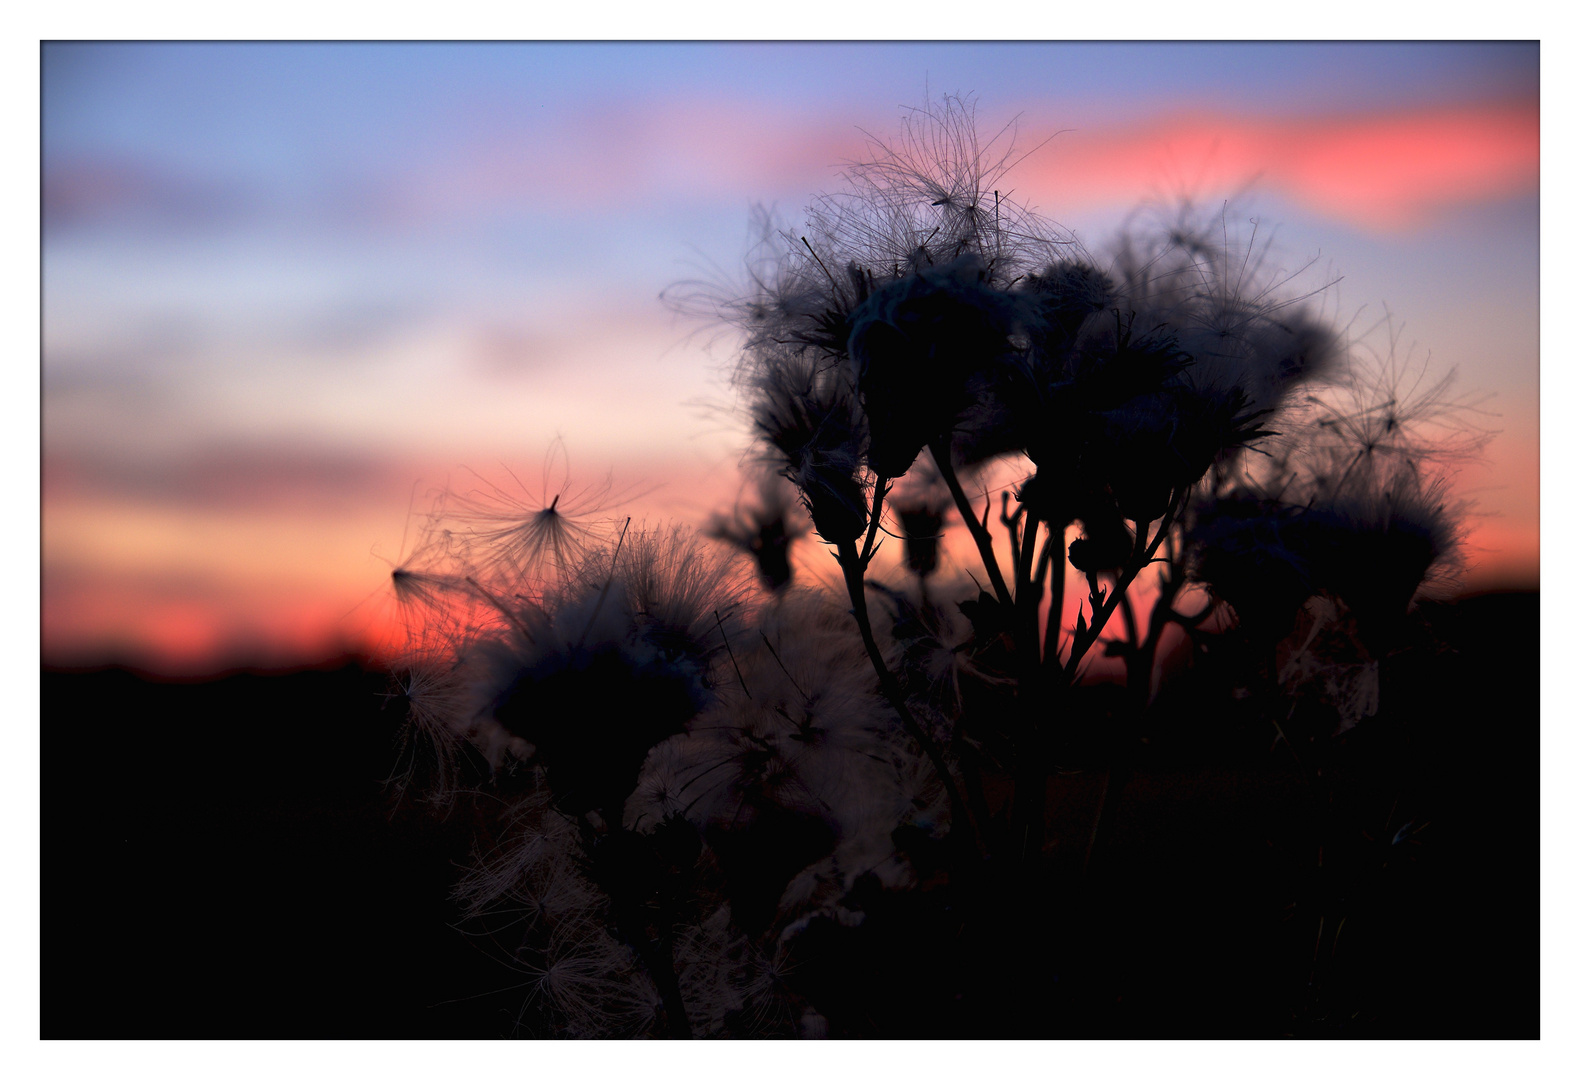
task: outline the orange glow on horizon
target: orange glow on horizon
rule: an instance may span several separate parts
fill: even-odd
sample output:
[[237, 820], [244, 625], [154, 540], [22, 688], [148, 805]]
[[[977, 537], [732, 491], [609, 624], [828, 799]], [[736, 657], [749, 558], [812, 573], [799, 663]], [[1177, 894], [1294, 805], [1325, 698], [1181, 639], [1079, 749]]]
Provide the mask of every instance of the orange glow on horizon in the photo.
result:
[[[44, 660], [48, 663], [65, 664], [119, 661], [166, 673], [204, 672], [239, 663], [290, 665], [350, 652], [388, 661], [401, 653], [407, 626], [388, 585], [387, 572], [381, 567], [359, 576], [363, 592], [346, 589], [281, 592], [230, 585], [212, 594], [172, 595], [136, 582], [97, 582], [89, 589], [55, 589], [45, 576]], [[1536, 588], [1540, 555], [1535, 537], [1491, 522], [1472, 528], [1466, 542], [1473, 562], [1457, 590], [1472, 593], [1487, 588]], [[800, 583], [838, 587], [833, 562], [814, 535], [800, 545], [797, 564]], [[966, 571], [983, 578], [974, 547], [958, 522], [948, 532], [945, 572], [967, 582]], [[890, 539], [873, 570], [880, 579], [900, 580], [900, 541]], [[1072, 571], [1067, 582], [1063, 621], [1072, 626], [1084, 600], [1084, 582]], [[1138, 612], [1146, 611], [1145, 583], [1138, 583]], [[1107, 634], [1117, 633], [1117, 616]]]

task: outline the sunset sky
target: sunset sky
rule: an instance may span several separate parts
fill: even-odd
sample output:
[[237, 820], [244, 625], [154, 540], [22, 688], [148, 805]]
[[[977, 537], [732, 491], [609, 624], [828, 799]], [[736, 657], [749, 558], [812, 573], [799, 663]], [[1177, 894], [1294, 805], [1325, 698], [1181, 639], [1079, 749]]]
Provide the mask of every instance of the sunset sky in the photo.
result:
[[432, 489], [512, 472], [535, 489], [551, 442], [562, 439], [573, 479], [641, 491], [621, 512], [700, 523], [736, 497], [745, 434], [729, 408], [730, 340], [665, 308], [659, 294], [681, 279], [737, 277], [754, 202], [772, 206], [787, 224], [877, 137], [896, 135], [903, 107], [949, 91], [976, 95], [980, 129], [992, 134], [1019, 118], [1014, 143], [1032, 152], [1011, 175], [1012, 193], [1099, 250], [1140, 203], [1190, 198], [1273, 243], [1275, 265], [1294, 270], [1338, 320], [1398, 346], [1487, 395], [1497, 439], [1456, 481], [1475, 505], [1466, 588], [1537, 584], [1539, 49], [1511, 44], [743, 45], [60, 44], [43, 49], [43, 646], [47, 663], [122, 659], [175, 670], [242, 658], [297, 660], [377, 633], [379, 601], [411, 516]]

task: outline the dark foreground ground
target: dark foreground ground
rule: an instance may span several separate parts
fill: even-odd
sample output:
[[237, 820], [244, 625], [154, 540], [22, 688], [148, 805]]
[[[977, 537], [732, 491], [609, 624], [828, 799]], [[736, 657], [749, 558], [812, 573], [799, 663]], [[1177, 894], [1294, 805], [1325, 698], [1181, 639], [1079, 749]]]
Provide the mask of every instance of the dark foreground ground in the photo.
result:
[[[1027, 985], [1058, 975], [1070, 991], [987, 997], [1057, 1002], [1056, 1008], [946, 1034], [1032, 1037], [1318, 1037], [1533, 1038], [1539, 1036], [1539, 728], [1536, 594], [1498, 594], [1424, 611], [1436, 637], [1453, 647], [1401, 663], [1383, 693], [1393, 706], [1334, 745], [1323, 782], [1314, 789], [1268, 732], [1203, 712], [1153, 734], [1124, 796], [1113, 841], [1093, 875], [1059, 914], [1074, 958], [1062, 975], [1026, 965]], [[43, 673], [42, 1035], [46, 1038], [489, 1038], [511, 1033], [519, 995], [515, 976], [459, 930], [449, 891], [468, 856], [473, 827], [464, 809], [445, 819], [387, 789], [399, 717], [385, 707], [383, 676], [349, 663], [285, 675], [241, 674], [199, 683], [160, 683], [120, 669]], [[909, 946], [850, 956], [832, 992], [882, 1035], [933, 1036], [879, 999], [913, 980], [902, 957], [927, 953]], [[1062, 776], [1051, 793], [1066, 825], [1054, 837], [1074, 850], [1088, 828], [1100, 775]]]

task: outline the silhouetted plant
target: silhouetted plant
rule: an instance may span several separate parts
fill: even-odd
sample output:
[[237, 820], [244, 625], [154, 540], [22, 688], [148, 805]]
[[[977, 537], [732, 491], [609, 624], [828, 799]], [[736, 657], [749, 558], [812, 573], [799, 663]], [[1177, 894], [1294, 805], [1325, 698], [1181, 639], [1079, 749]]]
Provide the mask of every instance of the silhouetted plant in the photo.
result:
[[708, 527], [708, 535], [734, 545], [754, 558], [761, 581], [771, 590], [781, 589], [790, 584], [794, 573], [791, 555], [794, 542], [806, 534], [807, 526], [796, 514], [790, 493], [793, 489], [775, 473], [763, 473], [758, 479], [755, 502], [737, 506], [732, 514], [715, 513]]
[[[565, 1035], [898, 1033], [995, 1011], [989, 983], [1016, 969], [1017, 932], [1046, 953], [1053, 856], [1045, 846], [1050, 775], [1098, 744], [1106, 778], [1084, 864], [1102, 853], [1158, 688], [1165, 640], [1233, 634], [1247, 643], [1256, 698], [1276, 726], [1284, 699], [1325, 694], [1350, 726], [1376, 711], [1378, 676], [1421, 584], [1453, 562], [1461, 510], [1446, 495], [1444, 466], [1476, 448], [1475, 400], [1450, 396], [1447, 381], [1400, 393], [1408, 364], [1365, 356], [1268, 262], [1268, 248], [1184, 212], [1161, 226], [1134, 226], [1103, 260], [1000, 192], [1013, 148], [977, 139], [970, 103], [953, 98], [909, 114], [901, 139], [847, 170], [848, 190], [814, 202], [804, 232], [767, 228], [743, 293], [695, 290], [678, 302], [729, 319], [744, 339], [736, 378], [764, 474], [753, 501], [714, 518], [707, 533], [752, 558], [759, 587], [689, 533], [593, 519], [608, 491], [522, 499], [496, 491], [439, 501], [417, 558], [395, 571], [396, 591], [447, 643], [417, 650], [401, 685], [415, 726], [455, 758], [461, 745], [476, 747], [511, 805], [461, 894], [529, 980], [525, 1029]], [[854, 1011], [839, 954], [877, 963], [862, 992], [919, 1001], [942, 970], [980, 981], [909, 1015], [894, 1003]], [[805, 533], [791, 491], [839, 568], [843, 597], [797, 583], [795, 544]], [[891, 525], [903, 536], [908, 580], [888, 582], [874, 560]], [[953, 509], [975, 549], [964, 567], [941, 559]], [[1086, 685], [1101, 658], [1123, 664], [1122, 691]], [[1030, 999], [1002, 1023], [1034, 1021]]]

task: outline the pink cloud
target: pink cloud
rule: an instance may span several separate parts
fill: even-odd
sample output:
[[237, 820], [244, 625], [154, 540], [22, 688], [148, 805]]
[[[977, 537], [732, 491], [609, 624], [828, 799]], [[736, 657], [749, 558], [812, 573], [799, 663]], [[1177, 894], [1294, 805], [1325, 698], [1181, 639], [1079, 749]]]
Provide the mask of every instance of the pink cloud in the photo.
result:
[[75, 157], [47, 163], [43, 178], [43, 210], [45, 223], [56, 226], [137, 217], [160, 223], [209, 223], [236, 219], [255, 203], [255, 195], [240, 186], [170, 171], [130, 158]]
[[1322, 214], [1371, 229], [1392, 231], [1414, 227], [1444, 207], [1536, 191], [1539, 177], [1539, 111], [1535, 102], [1281, 120], [1250, 119], [1192, 113], [1122, 130], [1062, 133], [1018, 168], [1019, 196], [1047, 207], [1124, 204], [1152, 196], [1203, 195], [1237, 189], [1253, 181]]
[[370, 196], [387, 215], [410, 218], [504, 205], [542, 213], [615, 211], [677, 198], [769, 199], [777, 192], [812, 192], [835, 185], [838, 164], [860, 154], [865, 141], [850, 121], [785, 114], [770, 115], [732, 103], [693, 101], [680, 103], [591, 104], [547, 130], [524, 134], [505, 129], [478, 131], [462, 151]]
[[[1393, 231], [1414, 227], [1445, 207], [1535, 191], [1539, 180], [1539, 105], [1529, 101], [1339, 115], [1257, 119], [1195, 110], [1129, 126], [1081, 128], [1063, 132], [1017, 167], [1009, 178], [1021, 197], [1059, 218], [1084, 207], [1134, 204], [1151, 196], [1216, 195], [1256, 183], [1326, 216], [1371, 229]], [[694, 102], [639, 110], [592, 110], [547, 148], [492, 143], [464, 165], [464, 182], [447, 181], [450, 191], [496, 197], [542, 190], [589, 203], [646, 192], [765, 195], [836, 188], [839, 166], [868, 154], [867, 140], [850, 121], [793, 114], [763, 115], [732, 103]], [[1030, 147], [1038, 137], [1028, 124], [1022, 128], [1021, 145]]]

